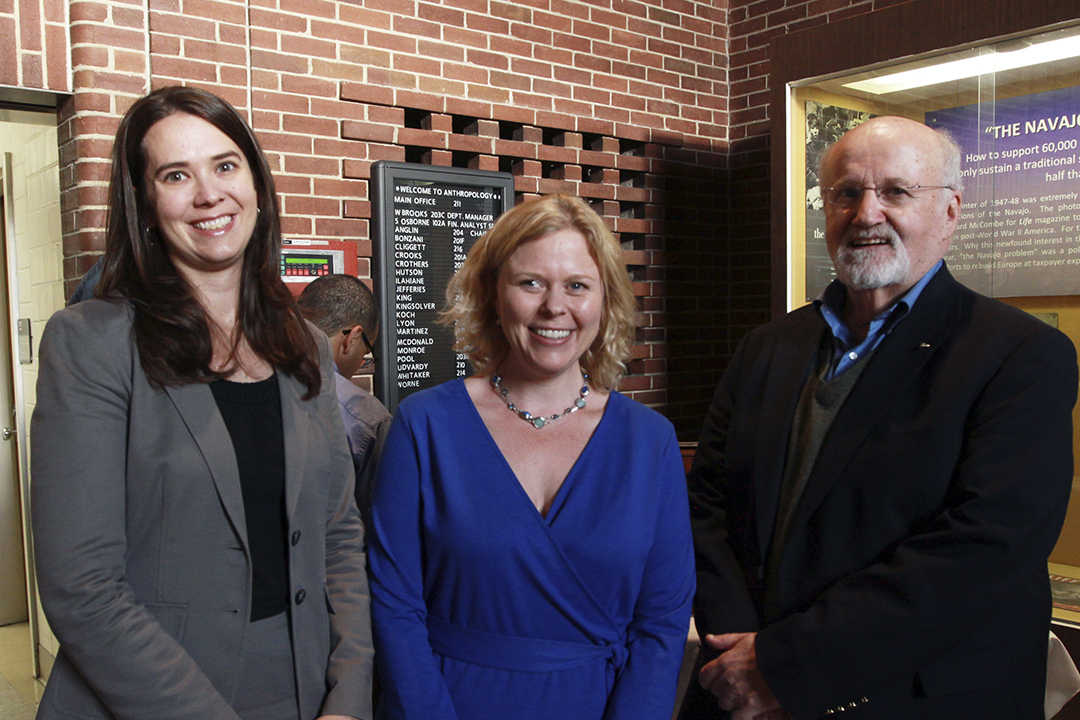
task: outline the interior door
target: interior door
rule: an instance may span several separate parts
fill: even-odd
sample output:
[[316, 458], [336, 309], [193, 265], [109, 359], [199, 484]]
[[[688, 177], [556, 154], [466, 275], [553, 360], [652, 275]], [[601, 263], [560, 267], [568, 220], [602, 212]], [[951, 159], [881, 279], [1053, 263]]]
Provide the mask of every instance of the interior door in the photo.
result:
[[[12, 338], [9, 301], [8, 272], [0, 273], [0, 388], [0, 626], [28, 620], [27, 581], [25, 569], [22, 514], [22, 495], [20, 487], [17, 418], [14, 412], [14, 398]], [[0, 258], [4, 264], [14, 263], [14, 259], [8, 256], [11, 245], [8, 230], [13, 217], [11, 154], [4, 152], [0, 170]]]

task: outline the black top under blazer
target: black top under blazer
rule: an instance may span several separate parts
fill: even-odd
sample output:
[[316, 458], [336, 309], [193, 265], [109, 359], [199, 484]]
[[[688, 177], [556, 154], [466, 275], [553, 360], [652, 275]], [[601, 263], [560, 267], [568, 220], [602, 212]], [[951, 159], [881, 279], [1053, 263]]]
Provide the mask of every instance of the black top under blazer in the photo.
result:
[[[38, 719], [109, 718], [131, 720], [238, 720], [229, 703], [237, 690], [240, 654], [251, 611], [251, 566], [237, 462], [230, 437], [207, 384], [195, 383], [163, 389], [151, 387], [141, 368], [132, 333], [132, 308], [120, 300], [90, 300], [60, 311], [49, 320], [41, 340], [36, 405], [31, 426], [33, 526], [41, 603], [61, 648], [40, 704]], [[336, 402], [332, 362], [322, 334], [318, 333], [323, 387], [316, 398], [303, 402], [304, 385], [279, 371], [285, 449], [290, 615], [301, 718], [309, 720], [324, 712], [370, 718], [371, 645], [368, 590], [361, 547], [363, 531], [353, 497], [353, 470]]]

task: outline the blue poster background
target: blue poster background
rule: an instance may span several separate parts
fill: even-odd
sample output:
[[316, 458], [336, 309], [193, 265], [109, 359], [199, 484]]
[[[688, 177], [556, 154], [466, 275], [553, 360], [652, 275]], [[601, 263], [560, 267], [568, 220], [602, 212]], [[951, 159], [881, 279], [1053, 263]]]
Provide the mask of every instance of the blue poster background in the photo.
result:
[[1000, 297], [1080, 294], [1080, 166], [1078, 162], [1080, 130], [1080, 87], [1071, 87], [926, 113], [926, 125], [948, 129], [961, 147], [964, 190], [961, 219], [947, 261], [957, 279], [983, 294]]

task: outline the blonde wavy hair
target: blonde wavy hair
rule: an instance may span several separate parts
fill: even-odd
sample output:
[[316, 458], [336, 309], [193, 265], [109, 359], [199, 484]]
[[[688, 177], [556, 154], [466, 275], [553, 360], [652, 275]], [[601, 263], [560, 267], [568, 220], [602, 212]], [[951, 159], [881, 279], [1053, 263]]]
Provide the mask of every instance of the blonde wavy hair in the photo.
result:
[[496, 311], [498, 279], [503, 263], [521, 246], [569, 227], [581, 233], [598, 268], [603, 289], [602, 313], [597, 337], [579, 361], [595, 387], [616, 389], [626, 369], [625, 362], [630, 359], [637, 309], [620, 246], [599, 215], [579, 198], [561, 195], [550, 195], [524, 202], [500, 216], [492, 228], [474, 244], [462, 266], [452, 278], [447, 289], [448, 308], [440, 314], [440, 322], [455, 326], [455, 350], [467, 355], [476, 372], [481, 375], [490, 375], [510, 349], [499, 323]]

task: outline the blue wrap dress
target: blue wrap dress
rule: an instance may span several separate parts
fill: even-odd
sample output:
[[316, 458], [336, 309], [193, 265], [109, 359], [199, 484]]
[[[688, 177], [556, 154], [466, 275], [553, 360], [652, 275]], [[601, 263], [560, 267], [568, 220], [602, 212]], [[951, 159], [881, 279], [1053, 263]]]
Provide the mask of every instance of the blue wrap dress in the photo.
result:
[[462, 379], [415, 394], [401, 403], [383, 450], [374, 492], [369, 550], [373, 627], [382, 687], [379, 717], [433, 720], [535, 720], [670, 719], [695, 584], [687, 495], [681, 456], [671, 424], [659, 414], [619, 394], [612, 393], [600, 423], [559, 490], [546, 517], [537, 510], [505, 460], [468, 395]]

